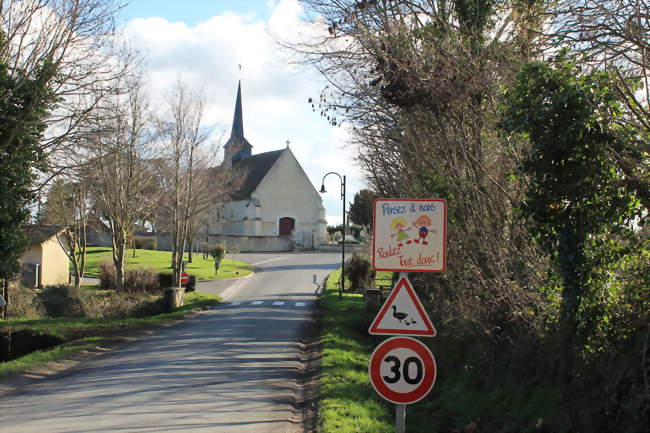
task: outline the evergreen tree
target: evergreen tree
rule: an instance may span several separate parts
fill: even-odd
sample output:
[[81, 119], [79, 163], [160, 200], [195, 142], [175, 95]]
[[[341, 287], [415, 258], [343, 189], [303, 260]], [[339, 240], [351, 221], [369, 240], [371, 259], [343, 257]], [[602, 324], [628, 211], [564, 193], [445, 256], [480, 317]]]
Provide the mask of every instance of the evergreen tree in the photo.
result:
[[373, 205], [376, 195], [371, 191], [367, 189], [363, 189], [355, 194], [353, 201], [350, 205], [349, 214], [349, 220], [354, 224], [360, 225], [368, 228], [372, 223], [373, 217]]
[[12, 75], [5, 63], [0, 63], [0, 195], [0, 273], [0, 278], [9, 278], [19, 270], [18, 259], [24, 250], [25, 242], [22, 233], [22, 228], [29, 220], [30, 214], [28, 206], [35, 198], [33, 184], [38, 170], [44, 170], [46, 166], [45, 154], [39, 145], [45, 128], [45, 121], [50, 108], [45, 101], [49, 100], [48, 80], [51, 76], [51, 65], [47, 63], [31, 77]]

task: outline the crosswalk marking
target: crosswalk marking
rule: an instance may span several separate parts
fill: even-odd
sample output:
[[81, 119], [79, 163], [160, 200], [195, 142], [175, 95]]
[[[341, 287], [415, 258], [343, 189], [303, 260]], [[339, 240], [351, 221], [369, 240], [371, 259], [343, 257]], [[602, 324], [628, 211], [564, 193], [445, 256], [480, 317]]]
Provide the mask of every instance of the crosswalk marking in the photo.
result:
[[[285, 304], [292, 305], [296, 307], [305, 307], [309, 304], [306, 302], [292, 301], [286, 302], [288, 301], [282, 301], [278, 300], [272, 301], [269, 300], [273, 306], [284, 306]], [[231, 306], [252, 305], [256, 306], [265, 304], [265, 300], [256, 300], [254, 301], [237, 301], [229, 302], [228, 305]]]

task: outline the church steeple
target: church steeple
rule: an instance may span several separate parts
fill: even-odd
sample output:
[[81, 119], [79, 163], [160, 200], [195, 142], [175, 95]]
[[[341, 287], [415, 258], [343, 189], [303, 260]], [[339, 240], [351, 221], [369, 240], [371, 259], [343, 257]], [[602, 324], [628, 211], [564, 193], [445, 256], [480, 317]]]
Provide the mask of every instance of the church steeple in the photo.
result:
[[233, 122], [231, 134], [231, 137], [244, 138], [243, 125], [242, 103], [241, 92], [241, 81], [239, 81], [238, 86]]
[[224, 151], [225, 155], [223, 164], [230, 168], [236, 162], [240, 160], [251, 156], [252, 145], [248, 142], [244, 136], [243, 121], [242, 99], [241, 94], [241, 81], [239, 81], [238, 86], [232, 128], [230, 137], [224, 146]]

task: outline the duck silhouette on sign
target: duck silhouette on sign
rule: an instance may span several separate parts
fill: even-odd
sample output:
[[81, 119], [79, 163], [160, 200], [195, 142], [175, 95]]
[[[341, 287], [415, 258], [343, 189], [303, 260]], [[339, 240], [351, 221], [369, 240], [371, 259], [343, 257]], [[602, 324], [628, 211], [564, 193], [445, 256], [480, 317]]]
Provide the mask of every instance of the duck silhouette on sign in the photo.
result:
[[[408, 314], [403, 312], [399, 312], [398, 313], [397, 308], [394, 304], [391, 308], [393, 309], [393, 313], [392, 314], [400, 323], [409, 316], [408, 315]], [[406, 321], [405, 324], [409, 325], [408, 321], [407, 323]]]

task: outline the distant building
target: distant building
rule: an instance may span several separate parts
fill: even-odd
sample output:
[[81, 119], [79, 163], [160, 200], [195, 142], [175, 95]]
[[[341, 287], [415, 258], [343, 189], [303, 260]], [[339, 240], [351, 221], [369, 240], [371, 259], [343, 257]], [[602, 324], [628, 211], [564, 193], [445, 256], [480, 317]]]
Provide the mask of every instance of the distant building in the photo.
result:
[[28, 240], [28, 247], [20, 259], [21, 267], [21, 280], [23, 285], [27, 287], [41, 287], [50, 285], [69, 284], [69, 259], [57, 237], [63, 231], [62, 227], [39, 225], [27, 226], [24, 233]]
[[210, 236], [223, 235], [222, 238], [231, 244], [238, 243], [241, 250], [279, 250], [293, 248], [314, 248], [324, 242], [326, 235], [326, 226], [325, 211], [321, 198], [288, 145], [283, 149], [252, 155], [252, 146], [244, 136], [241, 89], [239, 82], [231, 135], [224, 147], [224, 167], [234, 169], [241, 177], [240, 188], [234, 192], [232, 199], [213, 217], [213, 221], [210, 225]]

